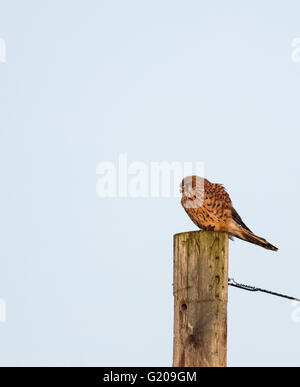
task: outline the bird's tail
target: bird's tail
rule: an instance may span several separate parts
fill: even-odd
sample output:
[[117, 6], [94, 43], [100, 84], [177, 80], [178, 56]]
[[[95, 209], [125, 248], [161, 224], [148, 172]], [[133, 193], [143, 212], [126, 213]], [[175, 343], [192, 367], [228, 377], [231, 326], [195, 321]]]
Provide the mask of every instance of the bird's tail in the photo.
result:
[[274, 246], [264, 239], [264, 238], [257, 236], [251, 232], [242, 228], [241, 227], [239, 231], [235, 236], [241, 239], [260, 246], [266, 249], [276, 251], [278, 250], [278, 248]]

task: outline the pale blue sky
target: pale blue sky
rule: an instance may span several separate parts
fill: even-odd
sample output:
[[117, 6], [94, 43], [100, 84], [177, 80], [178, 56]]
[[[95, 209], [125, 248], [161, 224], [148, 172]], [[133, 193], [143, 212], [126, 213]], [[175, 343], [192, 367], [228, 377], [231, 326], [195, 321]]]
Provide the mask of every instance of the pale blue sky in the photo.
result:
[[[225, 184], [237, 210], [251, 229], [280, 248], [277, 254], [238, 240], [230, 243], [230, 275], [239, 281], [299, 296], [300, 257], [298, 249], [300, 209], [299, 194], [299, 120], [300, 64], [291, 60], [292, 40], [300, 36], [300, 4], [297, 0], [205, 1], [150, 0], [102, 1], [42, 1], [0, 0], [0, 38], [5, 39], [7, 47], [7, 63], [0, 63], [0, 156], [1, 193], [0, 208], [0, 296], [7, 302], [7, 322], [0, 324], [0, 365], [166, 366], [172, 363], [173, 299], [172, 292], [172, 239], [174, 233], [196, 229], [180, 206], [178, 199], [101, 199], [96, 196], [96, 165], [102, 161], [117, 161], [119, 153], [127, 153], [130, 161], [204, 161], [207, 179]], [[292, 313], [295, 308], [290, 301], [229, 289], [228, 360], [231, 366], [251, 365], [290, 366], [300, 365], [300, 323], [293, 322]]]

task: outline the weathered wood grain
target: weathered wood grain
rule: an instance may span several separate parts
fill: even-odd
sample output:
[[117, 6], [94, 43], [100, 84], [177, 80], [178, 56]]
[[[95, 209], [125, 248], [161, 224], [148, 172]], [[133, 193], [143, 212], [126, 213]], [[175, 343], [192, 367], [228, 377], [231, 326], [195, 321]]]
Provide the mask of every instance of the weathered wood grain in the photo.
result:
[[174, 235], [174, 281], [173, 285], [174, 297], [174, 335], [173, 366], [188, 367], [192, 366], [207, 367], [225, 367], [227, 360], [227, 311], [228, 289], [228, 234], [223, 232], [201, 231], [194, 231]]

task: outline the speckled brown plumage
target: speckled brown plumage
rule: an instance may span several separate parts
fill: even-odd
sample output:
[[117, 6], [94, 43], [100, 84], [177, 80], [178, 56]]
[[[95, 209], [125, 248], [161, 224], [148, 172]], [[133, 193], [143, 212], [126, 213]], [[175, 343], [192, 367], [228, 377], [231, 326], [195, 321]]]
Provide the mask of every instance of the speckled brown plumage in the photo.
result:
[[231, 236], [234, 236], [246, 241], [256, 244], [270, 250], [279, 250], [263, 238], [256, 236], [245, 224], [232, 205], [231, 199], [225, 189], [221, 184], [215, 184], [211, 183], [206, 179], [196, 176], [190, 176], [183, 179], [181, 185], [182, 198], [181, 203], [184, 208], [191, 219], [198, 227], [204, 230], [225, 231]]

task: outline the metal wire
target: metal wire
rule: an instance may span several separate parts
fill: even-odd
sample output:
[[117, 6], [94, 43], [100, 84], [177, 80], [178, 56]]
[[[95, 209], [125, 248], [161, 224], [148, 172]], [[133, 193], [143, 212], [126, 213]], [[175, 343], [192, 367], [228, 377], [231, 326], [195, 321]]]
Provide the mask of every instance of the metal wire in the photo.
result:
[[280, 297], [296, 301], [300, 302], [300, 299], [279, 293], [263, 289], [252, 286], [247, 285], [236, 282], [233, 278], [229, 278], [228, 281], [228, 285], [233, 287], [240, 288], [240, 289], [252, 292], [261, 292], [266, 293], [271, 295]]

